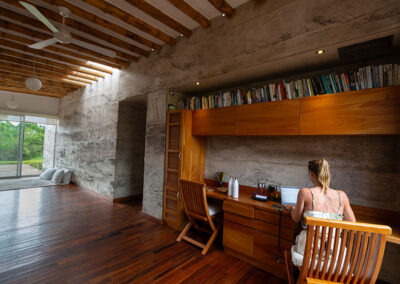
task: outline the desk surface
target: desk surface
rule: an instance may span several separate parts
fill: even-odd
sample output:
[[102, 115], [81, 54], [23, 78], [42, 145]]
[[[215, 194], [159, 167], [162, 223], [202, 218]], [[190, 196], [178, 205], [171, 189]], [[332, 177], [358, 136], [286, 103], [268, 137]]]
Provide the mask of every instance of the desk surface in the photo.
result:
[[[220, 193], [213, 188], [211, 187], [206, 187], [207, 195], [207, 197], [215, 198], [217, 199], [224, 200], [235, 201], [244, 205], [250, 206], [255, 208], [258, 209], [270, 211], [279, 212], [278, 208], [273, 207], [274, 204], [284, 208], [281, 203], [277, 202], [269, 201], [263, 202], [265, 201], [259, 201], [252, 199], [251, 195], [247, 192], [240, 191], [239, 194], [239, 198], [237, 199], [230, 197], [226, 194]], [[285, 208], [282, 214], [285, 215], [289, 216], [289, 213]]]
[[[353, 210], [356, 216], [357, 222], [376, 224], [389, 225], [392, 229], [392, 235], [387, 237], [387, 241], [396, 244], [400, 244], [400, 222], [398, 217], [399, 213], [395, 212], [356, 205], [352, 205]], [[271, 205], [275, 204], [281, 206], [283, 206], [278, 202], [274, 202], [270, 201], [264, 202], [255, 200], [251, 198], [251, 194], [245, 191], [240, 191], [238, 200], [230, 197], [225, 194], [217, 192], [214, 187], [206, 187], [208, 197], [224, 200], [235, 201], [239, 203], [259, 209], [264, 210], [273, 211], [277, 212], [278, 210]], [[289, 212], [285, 209], [282, 213], [289, 216]]]

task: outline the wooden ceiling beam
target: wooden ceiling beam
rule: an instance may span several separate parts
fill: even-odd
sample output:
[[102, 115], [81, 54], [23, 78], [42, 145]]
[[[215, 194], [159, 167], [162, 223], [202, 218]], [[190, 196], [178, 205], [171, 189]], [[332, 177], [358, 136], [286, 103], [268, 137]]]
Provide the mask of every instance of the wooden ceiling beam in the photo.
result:
[[[35, 77], [39, 78], [44, 86], [50, 86], [56, 88], [64, 89], [69, 91], [73, 91], [77, 90], [81, 87], [87, 86], [83, 84], [82, 85], [84, 86], [78, 86], [65, 83], [60, 80], [55, 81], [54, 79], [44, 78], [46, 77], [40, 77], [39, 74], [35, 74]], [[6, 71], [1, 71], [0, 69], [0, 78], [8, 78], [9, 80], [13, 80], [17, 79], [18, 80], [22, 80], [24, 83], [26, 79], [32, 77], [32, 73], [30, 74], [22, 74], [20, 71], [19, 73]]]
[[40, 96], [50, 97], [57, 98], [61, 98], [65, 96], [64, 94], [60, 95], [61, 94], [54, 94], [53, 92], [43, 91], [34, 91], [26, 89], [26, 88], [14, 86], [6, 84], [4, 85], [0, 84], [0, 90], [5, 91], [15, 92], [20, 93], [30, 94]]
[[[125, 49], [144, 56], [148, 56], [150, 53], [134, 45], [115, 37], [89, 26], [77, 21], [70, 18], [65, 18], [65, 24], [69, 27], [75, 29], [103, 40]], [[30, 3], [36, 7], [46, 18], [58, 23], [61, 24], [62, 18], [59, 14], [41, 6], [37, 6], [37, 4], [31, 1], [31, 2], [24, 0]], [[18, 1], [12, 0], [1, 0], [4, 2], [22, 9], [22, 5]]]
[[[110, 59], [110, 61], [117, 63], [115, 64], [95, 58], [79, 53], [73, 52], [69, 50], [59, 48], [54, 45], [50, 45], [41, 50], [47, 50], [65, 55], [71, 56], [76, 58], [83, 59], [90, 61], [108, 66], [115, 68], [121, 68], [121, 66], [125, 67], [129, 66], [129, 62], [117, 59]], [[0, 36], [3, 38], [21, 43], [28, 45], [38, 42], [33, 40], [14, 35], [9, 33], [0, 31]], [[14, 29], [6, 28], [10, 24], [0, 19], [0, 26], [8, 30], [17, 31]], [[48, 36], [44, 35], [44, 39], [48, 39]], [[72, 47], [72, 45], [68, 45], [68, 48]]]
[[225, 0], [208, 0], [212, 5], [222, 13], [224, 13], [228, 18], [232, 17], [235, 11]]
[[19, 50], [29, 54], [33, 54], [47, 59], [60, 61], [67, 64], [79, 66], [95, 70], [101, 72], [105, 73], [112, 74], [112, 71], [107, 68], [102, 67], [83, 60], [78, 60], [48, 52], [42, 50], [38, 50], [30, 48], [28, 46], [11, 41], [7, 40], [3, 38], [0, 38], [0, 46]]
[[[23, 78], [14, 78], [7, 76], [0, 75], [0, 80], [2, 81], [1, 85], [4, 86], [13, 87], [13, 86], [27, 90], [29, 90], [25, 85], [25, 79]], [[47, 91], [52, 92], [59, 95], [65, 95], [71, 92], [72, 92], [76, 91], [72, 89], [67, 89], [48, 84], [47, 85], [43, 83], [43, 84], [40, 90], [45, 92]]]
[[[134, 16], [111, 4], [102, 0], [81, 0], [88, 4], [93, 6], [101, 10], [105, 13], [120, 19], [125, 22], [153, 36], [154, 37], [159, 39], [164, 42], [168, 43], [172, 45], [175, 43], [175, 39], [163, 32], [155, 28], [143, 21]], [[8, 0], [6, 1], [12, 1]]]
[[5, 55], [16, 58], [25, 60], [27, 62], [23, 65], [32, 66], [35, 62], [37, 67], [40, 65], [42, 69], [43, 69], [60, 73], [61, 72], [83, 78], [91, 80], [97, 80], [98, 77], [103, 78], [106, 76], [102, 73], [98, 72], [84, 69], [74, 66], [47, 60], [39, 57], [35, 57], [21, 52], [2, 48], [0, 46], [0, 56], [1, 54], [3, 59]]
[[139, 0], [125, 0], [125, 1], [139, 9], [154, 18], [163, 23], [174, 30], [187, 37], [189, 37], [192, 33], [192, 31], [188, 28], [173, 19], [167, 15], [157, 8], [153, 6], [145, 1]]
[[[77, 16], [85, 19], [91, 22], [106, 28], [124, 36], [139, 43], [154, 49], [161, 50], [161, 45], [155, 43], [120, 26], [110, 22], [100, 17], [96, 16], [96, 15], [73, 4], [67, 2], [63, 0], [41, 0], [51, 5], [62, 6], [66, 7], [71, 10], [72, 13]], [[141, 55], [147, 56], [147, 51]]]
[[[44, 32], [44, 30], [47, 28], [39, 21], [26, 16], [4, 8], [0, 7], [0, 16], [1, 16], [11, 21], [16, 19], [17, 21], [34, 28], [39, 29]], [[74, 39], [93, 45], [116, 52], [116, 55], [120, 58], [131, 61], [137, 61], [138, 59], [137, 57], [118, 50], [114, 48], [103, 45], [99, 43], [86, 38], [75, 33], [70, 32]], [[48, 35], [49, 37], [52, 35]]]
[[168, 1], [181, 11], [200, 24], [202, 27], [207, 28], [211, 26], [211, 21], [184, 1], [185, 0], [168, 0]]
[[0, 71], [15, 73], [21, 74], [24, 75], [32, 75], [34, 70], [35, 71], [35, 75], [40, 78], [42, 77], [48, 79], [66, 82], [68, 84], [80, 87], [85, 87], [86, 85], [91, 83], [91, 81], [88, 81], [84, 83], [83, 82], [79, 82], [76, 77], [70, 76], [72, 77], [67, 77], [70, 75], [65, 75], [61, 74], [53, 73], [46, 71], [35, 69], [29, 67], [3, 61], [0, 61]]

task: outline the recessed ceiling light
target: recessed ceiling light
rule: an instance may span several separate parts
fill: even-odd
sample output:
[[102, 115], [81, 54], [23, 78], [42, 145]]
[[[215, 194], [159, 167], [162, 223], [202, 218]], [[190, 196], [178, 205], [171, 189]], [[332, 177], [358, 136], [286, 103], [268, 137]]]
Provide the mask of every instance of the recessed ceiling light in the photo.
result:
[[225, 13], [222, 13], [222, 16], [225, 17]]
[[196, 82], [196, 85], [199, 86], [200, 84], [200, 82]]
[[152, 48], [151, 51], [154, 51], [154, 48]]
[[179, 35], [182, 37], [185, 35], [181, 34]]
[[321, 49], [317, 50], [316, 53], [317, 55], [321, 55], [321, 54], [325, 53], [325, 50]]

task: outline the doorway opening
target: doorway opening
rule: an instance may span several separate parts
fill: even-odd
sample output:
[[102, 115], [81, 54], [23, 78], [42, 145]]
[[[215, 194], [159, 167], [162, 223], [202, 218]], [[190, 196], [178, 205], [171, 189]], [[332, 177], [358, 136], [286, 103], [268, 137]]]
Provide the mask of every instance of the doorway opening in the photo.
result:
[[143, 194], [144, 161], [145, 149], [146, 120], [147, 110], [147, 96], [137, 96], [120, 102], [119, 105], [118, 117], [117, 138], [116, 163], [114, 190], [113, 196], [114, 200], [132, 200], [141, 205]]

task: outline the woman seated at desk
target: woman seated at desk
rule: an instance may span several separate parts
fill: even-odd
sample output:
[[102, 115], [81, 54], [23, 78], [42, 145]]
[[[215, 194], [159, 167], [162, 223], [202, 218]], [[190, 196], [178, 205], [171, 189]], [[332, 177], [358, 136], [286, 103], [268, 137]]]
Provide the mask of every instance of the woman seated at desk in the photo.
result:
[[[329, 164], [324, 158], [313, 160], [308, 163], [309, 177], [314, 186], [311, 188], [302, 188], [298, 193], [296, 206], [290, 205], [286, 207], [290, 212], [292, 217], [295, 222], [301, 221], [303, 216], [337, 220], [343, 220], [355, 222], [356, 219], [347, 196], [345, 192], [329, 188], [330, 178]], [[299, 254], [304, 255], [304, 252], [306, 240], [306, 230], [303, 230], [296, 238], [296, 244], [293, 249]], [[304, 225], [302, 229], [306, 229]]]

